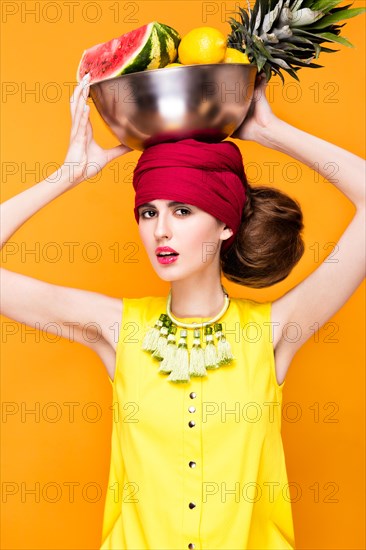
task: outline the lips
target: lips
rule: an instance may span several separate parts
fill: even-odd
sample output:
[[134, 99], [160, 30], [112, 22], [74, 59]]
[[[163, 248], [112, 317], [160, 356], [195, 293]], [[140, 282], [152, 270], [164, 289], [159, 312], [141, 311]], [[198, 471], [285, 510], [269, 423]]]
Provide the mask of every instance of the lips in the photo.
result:
[[155, 253], [157, 257], [158, 262], [161, 264], [170, 264], [176, 261], [179, 255], [175, 250], [169, 247], [158, 247], [155, 251]]

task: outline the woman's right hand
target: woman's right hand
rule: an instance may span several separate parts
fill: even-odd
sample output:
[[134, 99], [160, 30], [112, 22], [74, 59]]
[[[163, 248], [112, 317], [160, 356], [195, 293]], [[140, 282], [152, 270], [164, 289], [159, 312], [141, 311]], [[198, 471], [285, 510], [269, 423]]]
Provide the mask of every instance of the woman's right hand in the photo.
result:
[[118, 157], [133, 150], [125, 145], [121, 144], [115, 147], [108, 149], [104, 149], [97, 144], [93, 137], [93, 132], [89, 117], [90, 108], [86, 103], [89, 92], [89, 78], [84, 78], [77, 86], [70, 100], [70, 106], [72, 119], [72, 123], [69, 147], [62, 168], [68, 172], [70, 184], [75, 185], [94, 176], [105, 167], [106, 164]]

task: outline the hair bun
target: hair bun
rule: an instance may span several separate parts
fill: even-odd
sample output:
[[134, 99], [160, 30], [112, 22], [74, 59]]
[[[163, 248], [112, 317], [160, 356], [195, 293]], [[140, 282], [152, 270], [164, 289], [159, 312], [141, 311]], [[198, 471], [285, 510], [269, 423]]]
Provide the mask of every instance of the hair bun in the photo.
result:
[[253, 288], [264, 288], [275, 284], [285, 279], [303, 255], [305, 247], [301, 234], [303, 227], [303, 218], [300, 204], [289, 196], [278, 189], [265, 186], [256, 186], [249, 189], [243, 211], [241, 226], [232, 245], [229, 250], [221, 255], [221, 265], [223, 273], [228, 280]]

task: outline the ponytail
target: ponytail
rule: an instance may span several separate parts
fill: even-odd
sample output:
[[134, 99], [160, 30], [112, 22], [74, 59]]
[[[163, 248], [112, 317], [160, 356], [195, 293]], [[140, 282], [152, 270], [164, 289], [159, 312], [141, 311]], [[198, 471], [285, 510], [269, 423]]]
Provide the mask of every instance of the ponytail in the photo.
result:
[[305, 248], [301, 233], [304, 227], [302, 211], [298, 202], [276, 188], [261, 186], [252, 187], [248, 185], [246, 201], [243, 210], [241, 224], [233, 242], [229, 249], [221, 253], [221, 265], [223, 273], [227, 279], [238, 284], [254, 288], [263, 288], [274, 285], [286, 278], [301, 258]]

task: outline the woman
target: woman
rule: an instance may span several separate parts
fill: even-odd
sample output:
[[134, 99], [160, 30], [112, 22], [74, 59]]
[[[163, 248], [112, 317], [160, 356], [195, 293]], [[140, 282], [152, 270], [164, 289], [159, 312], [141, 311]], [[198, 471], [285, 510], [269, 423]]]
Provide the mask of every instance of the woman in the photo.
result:
[[[275, 117], [266, 100], [262, 80], [250, 115], [233, 136], [284, 152], [309, 166], [317, 166], [324, 177], [323, 166], [335, 158], [339, 168], [337, 187], [355, 204], [356, 214], [339, 241], [338, 264], [323, 263], [310, 276], [273, 303], [260, 304], [249, 300], [229, 299], [221, 284], [221, 270], [232, 281], [258, 288], [269, 286], [286, 277], [303, 253], [301, 212], [295, 201], [275, 190], [248, 187], [233, 142], [222, 144], [197, 144], [191, 156], [185, 148], [193, 143], [168, 144], [159, 149], [170, 161], [169, 150], [179, 158], [179, 151], [184, 150], [183, 166], [176, 168], [177, 182], [167, 178], [164, 197], [156, 196], [156, 183], [160, 184], [163, 173], [151, 148], [143, 153], [133, 176], [136, 193], [135, 213], [144, 245], [157, 275], [171, 283], [171, 298], [121, 299], [49, 284], [2, 269], [2, 314], [31, 326], [59, 319], [59, 325], [72, 319], [76, 327], [75, 338], [95, 350], [103, 361], [121, 409], [134, 404], [128, 422], [113, 422], [112, 453], [101, 548], [295, 548], [290, 504], [280, 491], [287, 480], [280, 431], [281, 392], [292, 357], [311, 335], [314, 321], [321, 327], [346, 302], [364, 278], [365, 213], [362, 158], [294, 128]], [[56, 185], [44, 181], [2, 204], [2, 242], [44, 205], [84, 180], [88, 162], [98, 170], [130, 149], [122, 145], [105, 151], [94, 142], [86, 101], [88, 84], [76, 88], [71, 101], [72, 126], [69, 150]], [[211, 146], [218, 165], [209, 168], [207, 177], [220, 179], [207, 187], [208, 196], [204, 198], [191, 182], [179, 178], [183, 169], [192, 169], [189, 158], [201, 168]], [[102, 338], [83, 340], [83, 326], [92, 320], [101, 328]], [[206, 322], [214, 328], [199, 339], [189, 324]], [[288, 323], [295, 323], [301, 337], [289, 340], [284, 329]], [[110, 328], [116, 321], [121, 326], [118, 343]], [[184, 199], [173, 196], [179, 183]], [[180, 353], [173, 346], [179, 330]], [[235, 163], [231, 170], [224, 166], [228, 159]], [[204, 362], [202, 356], [203, 337], [206, 344]], [[245, 330], [254, 327], [259, 337]], [[150, 331], [156, 320], [155, 335]]]

